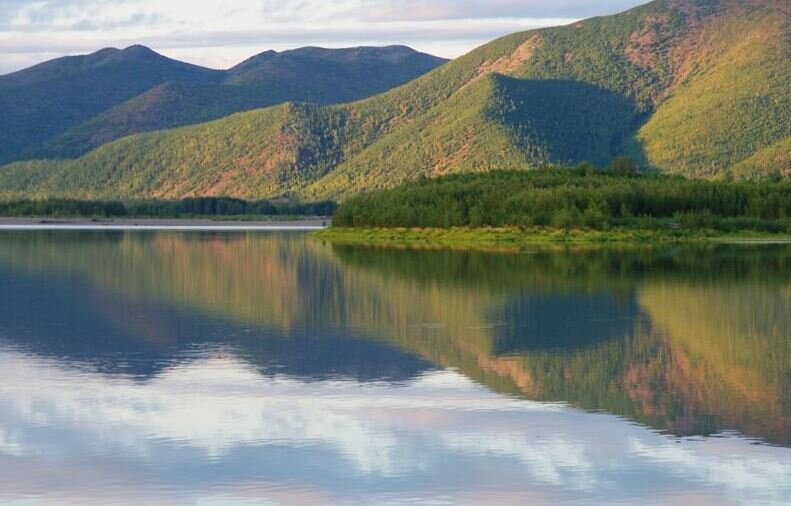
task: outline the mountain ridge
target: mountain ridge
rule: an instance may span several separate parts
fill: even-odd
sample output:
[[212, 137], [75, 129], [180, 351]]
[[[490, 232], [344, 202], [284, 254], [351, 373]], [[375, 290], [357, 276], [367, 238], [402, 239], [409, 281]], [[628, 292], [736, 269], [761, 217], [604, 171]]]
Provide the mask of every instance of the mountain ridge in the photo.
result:
[[124, 50], [107, 48], [88, 55], [63, 57], [0, 77], [0, 146], [0, 160], [7, 159], [59, 133], [64, 125], [75, 125], [162, 82], [170, 80], [187, 80], [195, 82], [205, 82], [216, 78], [215, 71], [170, 59], [151, 51], [144, 51], [141, 46], [132, 46]]
[[[7, 112], [5, 123], [0, 119], [0, 141], [12, 135], [29, 138], [0, 147], [0, 160], [73, 158], [101, 145], [128, 135], [210, 121], [234, 113], [278, 104], [287, 101], [306, 101], [328, 104], [351, 101], [379, 93], [406, 82], [442, 64], [445, 60], [401, 46], [325, 49], [312, 47], [280, 52], [269, 51], [253, 57], [228, 70], [215, 70], [184, 63], [163, 56], [144, 46], [134, 45], [125, 49], [105, 48], [89, 55], [60, 58], [0, 77], [0, 95], [5, 90], [8, 100], [0, 99], [0, 110]], [[79, 113], [62, 119], [61, 111], [72, 103]], [[80, 85], [66, 86], [67, 91], [61, 91], [62, 81], [75, 79]], [[57, 89], [54, 98], [43, 99], [52, 93], [52, 88]], [[39, 128], [41, 124], [52, 125], [43, 131]], [[28, 110], [33, 102], [33, 114]]]

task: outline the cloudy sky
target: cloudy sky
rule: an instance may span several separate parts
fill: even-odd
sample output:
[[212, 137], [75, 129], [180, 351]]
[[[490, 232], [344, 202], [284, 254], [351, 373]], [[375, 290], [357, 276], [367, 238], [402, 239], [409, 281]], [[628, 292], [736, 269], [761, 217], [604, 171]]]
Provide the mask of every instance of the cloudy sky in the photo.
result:
[[336, 47], [363, 45], [407, 44], [420, 50], [447, 57], [458, 56], [483, 43], [503, 34], [543, 26], [565, 24], [581, 18], [618, 12], [641, 3], [646, 0], [200, 0], [0, 0], [0, 75], [58, 56], [87, 53], [105, 47], [124, 47], [140, 42], [168, 56], [216, 68], [226, 68], [248, 57], [268, 49], [280, 50], [309, 45]]

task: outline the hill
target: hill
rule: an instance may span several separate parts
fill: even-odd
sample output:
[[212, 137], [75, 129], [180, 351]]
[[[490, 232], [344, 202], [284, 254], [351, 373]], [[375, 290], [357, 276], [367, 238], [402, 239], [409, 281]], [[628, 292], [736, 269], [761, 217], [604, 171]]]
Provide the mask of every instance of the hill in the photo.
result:
[[227, 71], [210, 70], [169, 59], [141, 46], [133, 46], [124, 50], [106, 49], [87, 56], [59, 58], [0, 78], [0, 160], [74, 158], [101, 145], [132, 134], [204, 122], [242, 111], [265, 107], [289, 101], [310, 102], [325, 104], [347, 102], [375, 95], [409, 81], [443, 64], [446, 60], [421, 53], [403, 46], [338, 49], [304, 48], [280, 53], [269, 51], [252, 58]]
[[166, 81], [210, 82], [220, 77], [218, 72], [169, 59], [141, 46], [133, 46], [124, 50], [104, 49], [88, 56], [65, 57], [43, 63], [27, 69], [0, 77], [0, 160], [14, 159], [24, 152], [114, 106]]
[[259, 198], [289, 193], [311, 198], [343, 198], [359, 191], [391, 187], [416, 177], [504, 169], [519, 169], [591, 161], [604, 165], [620, 154], [629, 154], [646, 168], [698, 177], [733, 176], [752, 178], [782, 177], [788, 166], [787, 150], [791, 119], [791, 5], [779, 0], [658, 0], [621, 14], [583, 21], [569, 26], [529, 31], [498, 39], [404, 86], [360, 102], [337, 106], [290, 104], [250, 112], [198, 126], [132, 137], [101, 147], [76, 161], [17, 164], [0, 169], [0, 185], [5, 195], [133, 198], [214, 195]]
[[256, 56], [220, 74], [222, 80], [209, 82], [167, 81], [63, 133], [29, 156], [49, 159], [74, 158], [101, 145], [129, 135], [210, 121], [238, 112], [262, 108], [286, 102], [309, 102], [319, 104], [331, 104], [349, 102], [378, 94], [410, 81], [443, 64], [447, 61], [403, 46], [363, 47], [343, 49], [304, 48], [282, 52], [269, 51]]

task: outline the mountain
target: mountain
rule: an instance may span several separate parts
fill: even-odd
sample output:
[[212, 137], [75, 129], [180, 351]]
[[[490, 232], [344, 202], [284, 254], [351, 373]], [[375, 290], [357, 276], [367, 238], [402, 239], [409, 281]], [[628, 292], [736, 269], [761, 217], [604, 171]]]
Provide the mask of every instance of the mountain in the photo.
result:
[[104, 49], [90, 55], [60, 58], [17, 72], [0, 77], [0, 160], [15, 159], [23, 153], [110, 108], [167, 81], [210, 82], [220, 78], [222, 73], [169, 59], [141, 46], [133, 46], [124, 50]]
[[169, 59], [141, 46], [133, 46], [124, 50], [106, 49], [87, 56], [61, 58], [0, 78], [0, 160], [74, 158], [101, 145], [132, 134], [204, 122], [242, 111], [265, 107], [289, 101], [329, 104], [353, 101], [386, 91], [411, 80], [443, 64], [446, 60], [418, 52], [403, 46], [338, 49], [304, 48], [280, 53], [269, 51], [254, 57], [227, 71], [210, 70]]
[[266, 107], [286, 102], [308, 102], [326, 105], [353, 101], [381, 93], [412, 80], [445, 63], [444, 59], [418, 52], [404, 46], [362, 47], [343, 49], [326, 49], [310, 47], [283, 52], [267, 51], [217, 75], [222, 79], [209, 82], [167, 81], [65, 132], [29, 156], [50, 159], [73, 158], [101, 145], [129, 135], [210, 121], [238, 112]]
[[330, 107], [289, 103], [191, 127], [130, 137], [99, 148], [76, 161], [19, 163], [0, 169], [0, 186], [6, 196], [147, 197], [173, 198], [195, 195], [229, 195], [252, 198], [291, 194], [308, 198], [341, 198], [360, 191], [388, 187], [419, 176], [494, 169], [525, 169], [551, 163], [576, 163], [584, 160], [605, 164], [621, 153], [631, 155], [647, 168], [696, 177], [781, 177], [790, 173], [788, 151], [791, 123], [791, 4], [784, 0], [658, 0], [618, 15], [591, 19], [568, 26], [517, 33], [492, 42], [401, 87], [360, 102]]

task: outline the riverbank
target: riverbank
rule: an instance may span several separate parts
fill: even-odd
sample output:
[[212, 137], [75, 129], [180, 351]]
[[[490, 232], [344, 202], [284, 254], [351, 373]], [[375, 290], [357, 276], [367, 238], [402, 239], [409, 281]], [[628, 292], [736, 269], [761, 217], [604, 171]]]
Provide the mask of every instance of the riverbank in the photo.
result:
[[455, 228], [445, 229], [429, 228], [419, 229], [397, 228], [334, 228], [314, 232], [314, 237], [334, 243], [408, 247], [498, 250], [510, 250], [541, 246], [552, 247], [640, 246], [679, 243], [791, 243], [791, 235], [748, 232], [726, 234], [709, 230], [666, 230], [620, 229], [605, 231], [574, 229], [568, 231], [545, 228], [522, 229], [514, 228]]
[[159, 219], [153, 218], [121, 218], [101, 219], [79, 218], [20, 218], [0, 217], [0, 228], [96, 228], [145, 228], [217, 229], [295, 228], [316, 229], [322, 229], [330, 223], [330, 219], [319, 217], [312, 218], [286, 219], [224, 219], [172, 218]]

